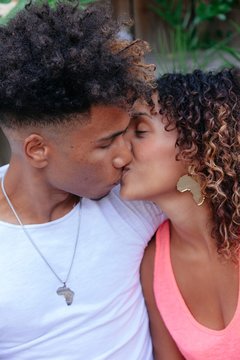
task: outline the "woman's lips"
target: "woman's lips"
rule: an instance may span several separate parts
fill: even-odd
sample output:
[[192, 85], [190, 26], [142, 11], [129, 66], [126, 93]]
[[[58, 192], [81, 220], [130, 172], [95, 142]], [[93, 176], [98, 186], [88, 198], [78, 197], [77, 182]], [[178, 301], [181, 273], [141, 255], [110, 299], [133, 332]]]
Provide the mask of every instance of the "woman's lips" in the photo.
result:
[[129, 167], [125, 167], [122, 172], [122, 176], [121, 179], [123, 179], [130, 169]]

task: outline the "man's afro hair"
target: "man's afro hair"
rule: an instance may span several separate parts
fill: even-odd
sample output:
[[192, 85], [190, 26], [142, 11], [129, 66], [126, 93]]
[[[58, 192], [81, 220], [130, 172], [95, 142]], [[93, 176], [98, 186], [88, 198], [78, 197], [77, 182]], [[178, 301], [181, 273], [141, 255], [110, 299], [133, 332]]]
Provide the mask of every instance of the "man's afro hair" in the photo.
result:
[[122, 40], [119, 36], [121, 25], [112, 19], [110, 3], [97, 2], [82, 10], [77, 1], [60, 1], [55, 7], [51, 7], [46, 3], [28, 5], [13, 19], [6, 25], [0, 27], [0, 109], [1, 123], [6, 126], [16, 126], [28, 125], [29, 120], [38, 117], [39, 122], [41, 117], [88, 111], [92, 105], [102, 104], [125, 106], [134, 102], [136, 98], [144, 96], [150, 92], [153, 85], [154, 73], [153, 66], [144, 64], [142, 59], [149, 46], [143, 41], [139, 40], [131, 41]]

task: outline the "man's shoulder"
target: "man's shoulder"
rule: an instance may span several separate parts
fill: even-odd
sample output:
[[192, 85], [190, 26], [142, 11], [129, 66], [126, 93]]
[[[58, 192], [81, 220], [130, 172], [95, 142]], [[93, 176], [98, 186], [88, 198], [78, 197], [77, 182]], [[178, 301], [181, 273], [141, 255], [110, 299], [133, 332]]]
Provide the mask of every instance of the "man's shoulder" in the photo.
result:
[[108, 200], [111, 201], [119, 203], [119, 205], [123, 207], [124, 208], [126, 208], [141, 212], [148, 211], [158, 214], [162, 214], [162, 213], [161, 209], [152, 202], [150, 201], [132, 200], [130, 201], [122, 199], [120, 195], [120, 186], [115, 186], [112, 190], [108, 196]]
[[142, 222], [148, 222], [152, 223], [153, 222], [157, 222], [158, 224], [164, 222], [165, 216], [161, 209], [152, 202], [148, 201], [140, 201], [136, 200], [132, 201], [128, 201], [121, 198], [120, 193], [120, 186], [116, 186], [108, 195], [107, 197], [103, 199], [103, 205], [110, 208], [114, 207], [113, 208], [117, 211], [118, 215], [125, 219], [125, 221], [132, 221], [136, 218]]

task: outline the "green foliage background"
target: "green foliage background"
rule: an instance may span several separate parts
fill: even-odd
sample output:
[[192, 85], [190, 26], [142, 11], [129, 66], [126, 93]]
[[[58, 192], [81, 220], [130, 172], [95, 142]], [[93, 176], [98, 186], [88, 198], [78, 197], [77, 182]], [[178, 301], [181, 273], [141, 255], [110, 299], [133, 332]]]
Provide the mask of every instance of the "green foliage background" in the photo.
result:
[[[240, 50], [232, 45], [234, 39], [240, 37], [240, 26], [231, 19], [234, 10], [240, 9], [240, 0], [215, 0], [211, 1], [203, 0], [190, 0], [186, 1], [182, 0], [152, 0], [149, 5], [149, 9], [157, 15], [166, 26], [166, 31], [158, 34], [157, 49], [157, 57], [159, 57], [159, 62], [163, 63], [160, 59], [167, 55], [168, 59], [165, 63], [169, 66], [161, 71], [165, 72], [172, 71], [172, 70], [185, 72], [197, 68], [208, 68], [213, 59], [218, 59], [219, 67], [226, 67], [240, 64]], [[214, 23], [213, 31], [209, 32], [209, 25]], [[224, 23], [227, 30], [223, 31], [220, 25]]]
[[[156, 35], [156, 41], [153, 45], [160, 68], [160, 72], [180, 71], [185, 72], [190, 71], [194, 68], [199, 68], [204, 69], [209, 68], [214, 59], [218, 59], [218, 67], [223, 67], [240, 65], [240, 47], [233, 46], [234, 40], [240, 39], [240, 25], [232, 20], [232, 15], [235, 10], [240, 8], [240, 0], [149, 0], [148, 5], [149, 9], [165, 24], [165, 31], [160, 31]], [[4, 24], [29, 2], [29, 0], [18, 0], [15, 7], [5, 16], [0, 17], [0, 25]], [[80, 0], [80, 3], [83, 7], [97, 0]], [[13, 0], [0, 0], [0, 4], [8, 4]], [[58, 0], [46, 0], [53, 7]], [[209, 26], [212, 22], [211, 32], [208, 32]], [[39, 2], [43, 0], [31, 0]], [[227, 25], [222, 28], [221, 24]]]

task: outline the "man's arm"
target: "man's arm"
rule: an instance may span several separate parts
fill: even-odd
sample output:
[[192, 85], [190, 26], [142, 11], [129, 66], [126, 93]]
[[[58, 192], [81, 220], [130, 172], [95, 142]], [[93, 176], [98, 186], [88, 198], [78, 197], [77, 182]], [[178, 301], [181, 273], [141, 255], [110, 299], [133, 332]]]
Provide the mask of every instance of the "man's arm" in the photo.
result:
[[144, 296], [147, 308], [149, 317], [152, 340], [155, 360], [184, 360], [184, 358], [181, 354], [166, 327], [159, 312], [155, 301], [153, 289], [154, 260], [155, 252], [155, 240], [152, 240], [149, 244], [145, 251], [141, 266], [141, 280], [143, 291]]

